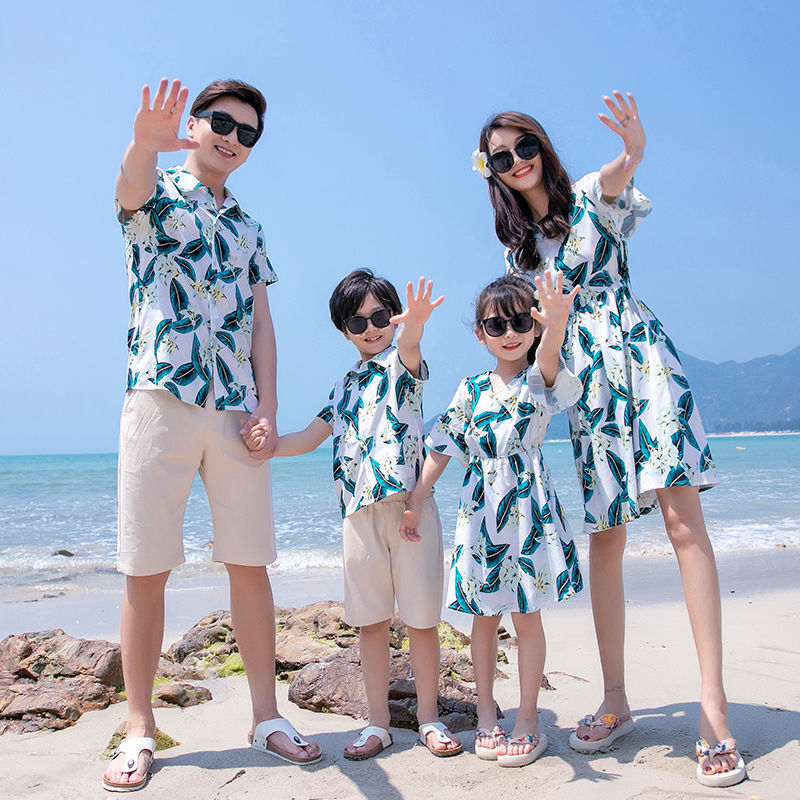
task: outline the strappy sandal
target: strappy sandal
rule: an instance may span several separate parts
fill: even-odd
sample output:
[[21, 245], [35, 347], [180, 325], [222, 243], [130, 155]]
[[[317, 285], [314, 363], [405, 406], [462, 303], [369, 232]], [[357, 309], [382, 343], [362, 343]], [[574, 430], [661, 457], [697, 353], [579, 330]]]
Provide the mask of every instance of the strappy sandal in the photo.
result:
[[697, 741], [695, 747], [697, 757], [699, 762], [704, 758], [708, 759], [706, 766], [712, 766], [711, 760], [714, 756], [733, 755], [737, 756], [737, 762], [734, 768], [724, 772], [706, 772], [701, 762], [697, 765], [697, 779], [700, 784], [711, 787], [728, 787], [742, 782], [747, 776], [746, 767], [742, 757], [737, 748], [737, 744], [734, 738], [723, 739], [714, 746], [713, 751], [706, 739], [701, 737]]
[[548, 743], [547, 736], [543, 733], [537, 734], [528, 734], [510, 739], [507, 743], [508, 749], [513, 745], [518, 745], [523, 746], [528, 744], [532, 745], [531, 750], [525, 753], [498, 755], [497, 757], [498, 765], [502, 767], [519, 767], [527, 765], [533, 762], [547, 749]]
[[[477, 757], [483, 760], [494, 761], [498, 758], [497, 750], [499, 738], [506, 739], [506, 733], [497, 723], [492, 730], [477, 728], [474, 734], [475, 742], [475, 753]], [[493, 747], [486, 747], [478, 744], [478, 740], [482, 738], [488, 738], [493, 737], [495, 744]]]
[[583, 725], [592, 729], [599, 727], [606, 728], [609, 732], [606, 737], [595, 740], [586, 740], [579, 738], [576, 731], [572, 733], [569, 740], [570, 747], [575, 751], [586, 754], [605, 751], [619, 738], [634, 730], [635, 724], [631, 718], [624, 721], [613, 714], [603, 714], [596, 720], [593, 714], [588, 714], [578, 723], [578, 727]]

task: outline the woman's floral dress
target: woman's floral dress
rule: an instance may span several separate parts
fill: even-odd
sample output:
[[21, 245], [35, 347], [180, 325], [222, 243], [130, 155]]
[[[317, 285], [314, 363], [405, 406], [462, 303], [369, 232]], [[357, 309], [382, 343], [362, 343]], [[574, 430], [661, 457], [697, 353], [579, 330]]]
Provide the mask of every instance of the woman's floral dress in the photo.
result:
[[580, 394], [580, 382], [562, 367], [552, 388], [546, 388], [537, 365], [521, 373], [500, 392], [492, 387], [489, 372], [462, 381], [448, 409], [435, 424], [425, 443], [433, 450], [458, 459], [466, 469], [462, 487], [446, 601], [449, 608], [474, 615], [500, 615], [507, 611], [535, 612], [549, 590], [561, 601], [583, 588], [576, 551], [540, 448], [550, 416], [575, 402]]
[[[655, 489], [684, 485], [709, 488], [718, 482], [702, 423], [674, 345], [651, 310], [630, 291], [626, 243], [643, 217], [650, 213], [652, 203], [630, 184], [613, 205], [603, 202], [598, 173], [592, 173], [573, 184], [574, 198], [570, 233], [563, 240], [543, 239], [537, 243], [544, 268], [563, 270], [565, 291], [581, 284], [567, 330], [563, 353], [568, 368], [581, 379], [583, 390], [579, 402], [568, 411], [574, 457], [583, 492], [586, 532], [595, 532], [626, 523], [652, 510], [657, 502]], [[512, 258], [507, 254], [507, 271], [516, 273]]]

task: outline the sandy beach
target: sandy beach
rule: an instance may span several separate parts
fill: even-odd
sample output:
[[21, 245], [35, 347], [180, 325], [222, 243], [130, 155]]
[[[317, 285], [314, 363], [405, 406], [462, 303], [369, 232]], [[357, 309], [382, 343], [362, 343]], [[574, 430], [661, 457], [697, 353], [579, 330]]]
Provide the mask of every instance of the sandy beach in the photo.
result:
[[[748, 763], [749, 781], [729, 789], [707, 789], [696, 783], [693, 750], [698, 714], [699, 677], [674, 558], [628, 559], [628, 688], [638, 729], [606, 754], [583, 756], [571, 751], [566, 740], [577, 719], [597, 705], [601, 684], [587, 593], [543, 614], [548, 640], [547, 674], [554, 690], [540, 693], [540, 720], [550, 743], [547, 753], [530, 767], [505, 770], [474, 757], [470, 733], [459, 734], [468, 751], [454, 759], [434, 759], [408, 730], [392, 729], [395, 744], [382, 755], [363, 764], [344, 760], [341, 749], [359, 727], [359, 720], [305, 711], [288, 702], [286, 685], [278, 684], [280, 708], [302, 733], [315, 736], [326, 752], [323, 762], [303, 770], [246, 748], [245, 737], [250, 716], [246, 681], [242, 676], [205, 682], [215, 698], [195, 708], [156, 711], [159, 727], [183, 744], [158, 753], [151, 782], [140, 796], [181, 798], [233, 798], [261, 795], [278, 798], [462, 798], [465, 794], [518, 796], [665, 800], [724, 797], [781, 800], [796, 797], [800, 771], [800, 649], [796, 643], [800, 616], [800, 550], [731, 553], [720, 558], [725, 634], [726, 681], [732, 726]], [[126, 710], [124, 703], [86, 714], [71, 728], [57, 732], [0, 736], [1, 798], [86, 798], [107, 796], [99, 781], [105, 764], [97, 759]], [[15, 632], [59, 625], [74, 635], [115, 638], [119, 587], [107, 591], [4, 604], [4, 629], [13, 617]], [[179, 587], [168, 594], [167, 643], [212, 608], [227, 606], [223, 581], [217, 587]], [[305, 582], [274, 577], [275, 595], [279, 605], [298, 605], [324, 598], [338, 599], [336, 577]], [[497, 681], [497, 699], [510, 725], [517, 699], [515, 651], [509, 648], [511, 679]], [[467, 620], [455, 614], [447, 618], [463, 628]]]

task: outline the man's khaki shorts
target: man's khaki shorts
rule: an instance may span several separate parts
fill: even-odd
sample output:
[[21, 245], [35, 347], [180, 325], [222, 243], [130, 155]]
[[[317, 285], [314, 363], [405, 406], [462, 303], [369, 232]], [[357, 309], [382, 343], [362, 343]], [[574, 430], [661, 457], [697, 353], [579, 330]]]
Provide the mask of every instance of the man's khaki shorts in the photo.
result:
[[443, 591], [443, 551], [441, 525], [437, 507], [432, 494], [425, 500], [418, 529], [422, 542], [407, 542], [400, 538], [399, 529], [405, 507], [407, 492], [397, 492], [378, 502], [364, 507], [343, 519], [343, 550], [345, 589], [345, 618], [348, 624], [361, 627], [393, 618], [396, 598], [399, 617], [409, 626], [422, 629], [434, 627], [440, 622]]
[[265, 566], [276, 559], [269, 462], [252, 459], [239, 432], [244, 412], [216, 411], [210, 398], [205, 408], [182, 402], [166, 390], [153, 390], [129, 390], [126, 394], [121, 420], [118, 471], [118, 495], [119, 501], [117, 570], [128, 575], [143, 576], [165, 572], [184, 562], [182, 529], [186, 505], [194, 477], [199, 472], [208, 496], [214, 530], [213, 561], [246, 566]]

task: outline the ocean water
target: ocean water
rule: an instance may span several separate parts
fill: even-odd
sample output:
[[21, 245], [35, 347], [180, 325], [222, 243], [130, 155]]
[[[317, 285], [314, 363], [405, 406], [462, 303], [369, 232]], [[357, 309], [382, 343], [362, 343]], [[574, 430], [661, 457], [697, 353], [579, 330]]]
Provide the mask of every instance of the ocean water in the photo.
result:
[[[116, 455], [0, 456], [0, 591], [34, 585], [41, 589], [78, 585], [114, 571], [116, 538]], [[712, 438], [711, 446], [722, 484], [701, 494], [707, 524], [716, 552], [774, 549], [778, 547], [800, 547], [800, 436], [737, 436]], [[306, 456], [272, 461], [273, 490], [279, 558], [271, 572], [305, 579], [330, 574], [341, 567], [340, 542], [341, 521], [330, 478], [330, 449], [322, 449]], [[186, 509], [184, 543], [187, 562], [175, 572], [186, 577], [198, 577], [220, 567], [211, 563], [211, 521], [200, 479], [196, 481]], [[582, 532], [579, 492], [569, 442], [549, 442], [543, 448], [582, 557], [587, 553], [587, 538]], [[628, 526], [628, 553], [634, 557], [654, 556], [672, 552], [657, 510]], [[442, 518], [446, 549], [451, 548], [462, 472], [458, 464], [452, 461], [437, 485], [436, 496]], [[72, 552], [72, 558], [53, 554], [61, 548]]]

